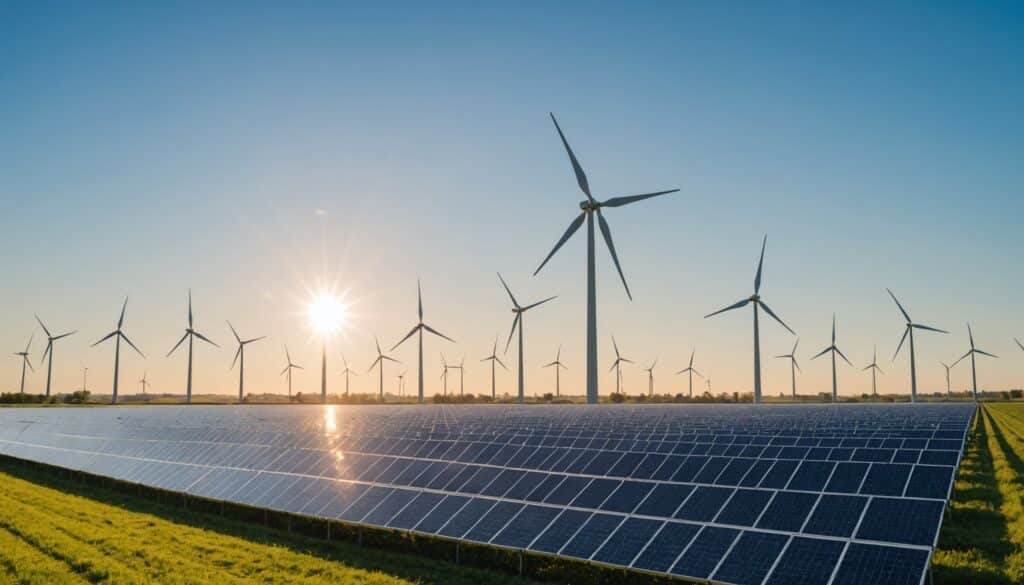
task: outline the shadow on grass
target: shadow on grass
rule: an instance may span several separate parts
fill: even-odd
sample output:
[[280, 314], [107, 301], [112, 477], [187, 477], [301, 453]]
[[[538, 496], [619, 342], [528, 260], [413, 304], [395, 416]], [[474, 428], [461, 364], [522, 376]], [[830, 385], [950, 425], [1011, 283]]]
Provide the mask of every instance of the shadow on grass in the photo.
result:
[[533, 581], [488, 570], [457, 565], [448, 561], [395, 551], [363, 547], [352, 542], [335, 540], [331, 541], [276, 529], [207, 512], [188, 509], [155, 501], [116, 489], [68, 479], [57, 470], [33, 468], [26, 465], [0, 460], [0, 472], [42, 486], [136, 513], [149, 514], [174, 523], [211, 531], [264, 545], [284, 547], [297, 553], [306, 554], [354, 568], [380, 572], [425, 585], [527, 585]]
[[[989, 449], [989, 432], [999, 441], [1001, 431], [982, 407], [970, 438], [956, 481], [969, 486], [954, 489], [948, 517], [943, 524], [937, 548], [941, 560], [933, 564], [934, 579], [936, 584], [972, 584], [983, 583], [997, 585], [1012, 582], [1002, 573], [987, 567], [1000, 567], [1005, 557], [1014, 550], [1008, 539], [1007, 519], [1000, 511], [1003, 501], [996, 475], [993, 455]], [[1009, 452], [1004, 441], [999, 444], [1005, 454]], [[974, 558], [979, 557], [985, 567]]]

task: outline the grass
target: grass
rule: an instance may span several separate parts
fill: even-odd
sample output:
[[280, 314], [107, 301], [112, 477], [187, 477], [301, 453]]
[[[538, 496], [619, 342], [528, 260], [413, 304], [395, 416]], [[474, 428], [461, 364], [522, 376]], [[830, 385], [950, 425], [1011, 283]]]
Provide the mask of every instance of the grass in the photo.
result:
[[955, 485], [948, 516], [944, 523], [937, 548], [933, 556], [934, 580], [936, 584], [1003, 584], [1024, 583], [1024, 403], [988, 403], [980, 406]]
[[246, 583], [280, 583], [378, 585], [420, 584], [485, 585], [526, 585], [528, 581], [498, 573], [405, 554], [364, 548], [346, 542], [329, 542], [171, 506], [100, 487], [65, 480], [51, 473], [0, 462], [0, 579], [0, 584], [153, 583], [165, 584], [212, 583], [227, 585]]

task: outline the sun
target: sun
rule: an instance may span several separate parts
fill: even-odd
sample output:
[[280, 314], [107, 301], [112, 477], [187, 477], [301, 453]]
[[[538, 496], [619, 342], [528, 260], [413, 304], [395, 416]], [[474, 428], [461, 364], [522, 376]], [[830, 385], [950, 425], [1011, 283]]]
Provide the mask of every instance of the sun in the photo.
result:
[[327, 293], [319, 293], [309, 302], [307, 314], [311, 327], [323, 335], [329, 335], [345, 324], [347, 316], [347, 307], [338, 297]]

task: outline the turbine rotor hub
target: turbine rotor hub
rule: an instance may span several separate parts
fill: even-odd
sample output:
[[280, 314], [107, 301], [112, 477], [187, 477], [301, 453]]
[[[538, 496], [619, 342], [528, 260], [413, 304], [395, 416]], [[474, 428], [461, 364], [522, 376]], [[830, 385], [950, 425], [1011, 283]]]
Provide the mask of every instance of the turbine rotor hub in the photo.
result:
[[597, 210], [601, 206], [599, 202], [593, 201], [589, 200], [584, 200], [579, 203], [581, 210], [588, 212]]

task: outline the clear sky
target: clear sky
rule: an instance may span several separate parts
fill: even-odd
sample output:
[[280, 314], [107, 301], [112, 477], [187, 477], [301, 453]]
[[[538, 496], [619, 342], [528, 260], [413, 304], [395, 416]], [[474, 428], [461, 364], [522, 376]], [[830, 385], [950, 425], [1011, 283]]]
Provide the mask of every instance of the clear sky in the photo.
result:
[[[114, 327], [123, 296], [130, 296], [125, 330], [148, 358], [122, 354], [124, 392], [146, 371], [156, 392], [183, 392], [185, 354], [164, 357], [185, 328], [187, 288], [193, 288], [197, 328], [223, 347], [197, 346], [195, 392], [234, 392], [230, 319], [244, 336], [269, 335], [247, 351], [248, 390], [283, 392], [284, 343], [307, 369], [295, 377], [296, 390], [319, 390], [319, 344], [303, 315], [309, 292], [329, 282], [346, 295], [352, 319], [330, 345], [331, 392], [341, 390], [341, 353], [361, 372], [354, 390], [375, 390], [373, 336], [390, 347], [415, 323], [415, 278], [422, 277], [427, 322], [459, 342], [427, 341], [427, 394], [439, 391], [439, 351], [466, 362], [467, 391], [488, 391], [489, 369], [479, 361], [511, 326], [510, 305], [494, 273], [500, 270], [521, 301], [560, 296], [526, 315], [527, 393], [553, 391], [553, 371], [540, 369], [562, 344], [563, 390], [583, 393], [585, 313], [585, 239], [580, 231], [537, 277], [530, 276], [574, 216], [582, 197], [547, 113], [555, 111], [599, 198], [673, 188], [681, 193], [605, 212], [635, 299], [629, 303], [602, 244], [598, 253], [598, 313], [602, 395], [612, 390], [610, 334], [636, 362], [659, 359], [655, 389], [679, 391], [691, 347], [715, 391], [751, 390], [751, 314], [747, 309], [704, 320], [703, 315], [750, 295], [762, 234], [769, 234], [762, 296], [800, 336], [801, 393], [829, 389], [829, 363], [808, 358], [828, 344], [832, 312], [838, 313], [839, 345], [858, 368], [839, 367], [842, 395], [870, 389], [866, 366], [877, 343], [883, 391], [910, 391], [906, 355], [891, 363], [903, 322], [884, 289], [891, 286], [916, 320], [952, 331], [917, 337], [921, 391], [945, 389], [940, 360], [954, 360], [967, 350], [967, 320], [980, 347], [1001, 357], [979, 361], [980, 386], [999, 389], [1024, 386], [1024, 354], [1011, 339], [1024, 336], [1021, 259], [1024, 13], [1013, 3], [503, 3], [24, 3], [0, 8], [0, 268], [0, 348], [15, 353], [36, 332], [29, 391], [44, 389], [37, 312], [54, 331], [80, 330], [58, 344], [54, 371], [57, 390], [75, 390], [87, 365], [91, 390], [109, 392], [113, 347], [88, 347]], [[764, 354], [787, 353], [794, 339], [774, 323], [761, 321]], [[789, 391], [789, 371], [784, 360], [765, 358], [765, 392]], [[0, 390], [17, 389], [20, 362], [10, 355], [0, 363]], [[637, 365], [625, 371], [627, 392], [646, 390], [646, 374]], [[414, 373], [416, 348], [410, 343], [393, 353]], [[954, 386], [967, 387], [970, 368], [954, 369]], [[514, 375], [501, 373], [498, 392], [514, 390]]]

